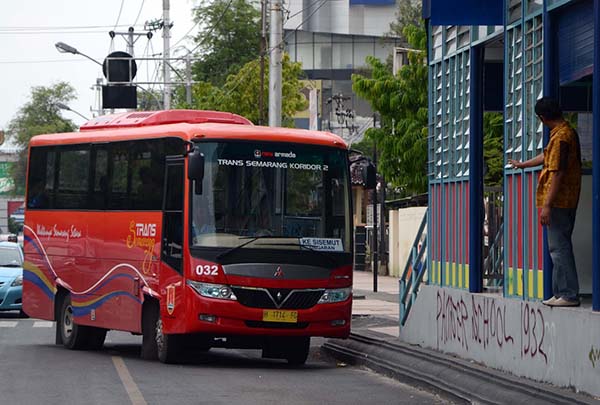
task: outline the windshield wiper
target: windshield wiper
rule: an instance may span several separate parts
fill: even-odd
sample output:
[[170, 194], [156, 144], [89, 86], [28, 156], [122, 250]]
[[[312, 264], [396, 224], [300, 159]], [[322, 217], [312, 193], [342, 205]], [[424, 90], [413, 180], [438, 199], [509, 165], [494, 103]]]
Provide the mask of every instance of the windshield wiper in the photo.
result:
[[21, 265], [17, 263], [11, 263], [7, 264], [0, 264], [0, 267], [21, 267]]
[[267, 239], [282, 238], [282, 236], [278, 236], [264, 235], [265, 236], [244, 237], [238, 238], [241, 239], [249, 239], [241, 244], [233, 247], [223, 252], [216, 256], [216, 259], [221, 259], [240, 249], [249, 244], [257, 240], [262, 239]]

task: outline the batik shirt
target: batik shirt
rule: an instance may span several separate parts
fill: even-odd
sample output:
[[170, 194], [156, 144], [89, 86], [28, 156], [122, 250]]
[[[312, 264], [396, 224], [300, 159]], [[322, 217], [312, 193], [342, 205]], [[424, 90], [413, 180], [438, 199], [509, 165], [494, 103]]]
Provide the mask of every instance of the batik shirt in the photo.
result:
[[544, 150], [544, 162], [537, 189], [536, 202], [537, 207], [543, 206], [551, 185], [554, 174], [559, 170], [564, 172], [563, 180], [559, 186], [559, 190], [551, 205], [556, 208], [576, 208], [578, 203], [581, 185], [581, 153], [579, 139], [577, 132], [565, 121], [551, 130], [550, 140], [547, 146]]

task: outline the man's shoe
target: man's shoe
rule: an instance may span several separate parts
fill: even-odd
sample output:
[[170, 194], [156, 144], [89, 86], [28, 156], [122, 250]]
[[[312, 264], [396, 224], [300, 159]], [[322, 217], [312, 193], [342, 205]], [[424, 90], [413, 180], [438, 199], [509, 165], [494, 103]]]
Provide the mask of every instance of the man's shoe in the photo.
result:
[[551, 306], [560, 307], [576, 307], [580, 305], [580, 301], [578, 300], [569, 300], [563, 297], [561, 297], [557, 299], [551, 304], [550, 303]]
[[542, 302], [544, 305], [553, 306], [554, 304], [558, 299], [557, 297], [553, 296], [552, 297], [546, 300], [543, 300]]

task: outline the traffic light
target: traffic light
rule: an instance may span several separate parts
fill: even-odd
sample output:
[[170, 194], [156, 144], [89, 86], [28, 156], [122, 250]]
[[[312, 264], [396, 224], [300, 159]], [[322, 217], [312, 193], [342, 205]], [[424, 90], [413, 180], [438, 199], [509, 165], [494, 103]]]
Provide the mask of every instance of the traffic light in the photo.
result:
[[[123, 83], [131, 83], [137, 72], [137, 66], [135, 61], [131, 55], [125, 52], [117, 51], [109, 54], [103, 63], [103, 73], [109, 84], [102, 86], [102, 100], [103, 108], [107, 109], [116, 108], [126, 108], [133, 109], [137, 108], [137, 94], [136, 87], [132, 85]], [[110, 84], [116, 82], [118, 84]]]

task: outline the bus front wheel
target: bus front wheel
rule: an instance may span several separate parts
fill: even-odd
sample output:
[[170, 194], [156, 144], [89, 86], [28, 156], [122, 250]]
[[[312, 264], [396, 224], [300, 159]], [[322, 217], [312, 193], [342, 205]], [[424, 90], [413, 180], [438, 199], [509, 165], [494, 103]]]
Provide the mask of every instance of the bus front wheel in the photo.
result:
[[159, 316], [159, 308], [158, 304], [149, 303], [145, 303], [142, 316], [142, 341], [141, 358], [147, 360], [156, 360], [158, 357], [158, 352], [156, 338], [156, 327]]
[[300, 366], [305, 364], [307, 360], [309, 354], [310, 348], [310, 337], [302, 337], [304, 338], [294, 339], [292, 344], [288, 347], [287, 352], [285, 357], [289, 365]]
[[158, 303], [150, 303], [144, 309], [142, 323], [142, 343], [141, 358], [148, 360], [153, 360], [157, 359], [164, 363], [176, 363], [179, 354], [176, 339], [177, 335], [168, 335], [163, 333], [162, 322], [160, 315], [160, 311]]
[[163, 326], [162, 321], [159, 317], [156, 327], [156, 339], [158, 358], [160, 362], [168, 364], [172, 364], [178, 362], [179, 354], [179, 345], [177, 341], [178, 336], [163, 333]]

